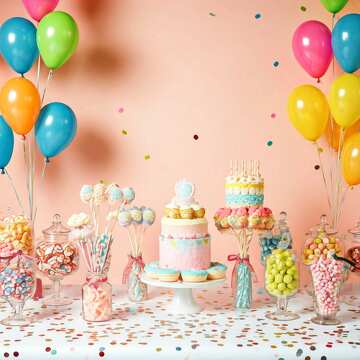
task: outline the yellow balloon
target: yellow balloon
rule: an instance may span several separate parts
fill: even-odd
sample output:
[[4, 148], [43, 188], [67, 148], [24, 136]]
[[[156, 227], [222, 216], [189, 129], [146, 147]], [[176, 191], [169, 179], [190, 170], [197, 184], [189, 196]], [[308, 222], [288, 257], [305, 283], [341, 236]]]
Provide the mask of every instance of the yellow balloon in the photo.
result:
[[296, 129], [302, 134], [304, 138], [310, 141], [317, 141], [324, 132], [326, 128], [329, 116], [329, 107], [325, 95], [317, 88], [311, 85], [303, 85], [294, 89], [290, 95], [288, 101], [288, 115], [291, 122]]
[[[340, 138], [340, 131], [341, 129], [339, 125], [334, 122], [333, 123], [332, 125], [330, 121], [329, 121], [325, 132], [325, 136], [326, 140], [331, 147], [337, 152], [338, 150]], [[360, 132], [360, 119], [356, 122], [350, 127], [345, 130], [344, 138], [345, 140], [355, 133]]]
[[346, 140], [342, 151], [341, 158], [342, 170], [345, 181], [351, 186], [358, 185], [360, 182], [360, 133], [355, 133]]
[[345, 128], [352, 126], [360, 117], [360, 77], [354, 74], [344, 74], [333, 81], [330, 91], [329, 102], [331, 112], [335, 121], [340, 127]]

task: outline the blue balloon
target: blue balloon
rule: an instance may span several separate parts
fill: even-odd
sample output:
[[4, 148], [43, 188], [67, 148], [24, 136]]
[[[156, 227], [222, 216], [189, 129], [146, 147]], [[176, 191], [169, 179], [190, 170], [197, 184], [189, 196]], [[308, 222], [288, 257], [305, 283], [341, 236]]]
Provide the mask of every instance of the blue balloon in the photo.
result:
[[36, 28], [33, 23], [26, 19], [21, 17], [13, 17], [4, 22], [0, 29], [0, 50], [3, 57], [13, 70], [22, 75], [30, 70], [35, 61], [39, 55], [39, 53], [36, 41]]
[[352, 73], [356, 71], [360, 68], [360, 14], [349, 14], [342, 17], [336, 24], [332, 34], [332, 45], [333, 51], [337, 60], [345, 72]]
[[48, 104], [42, 108], [36, 123], [35, 130], [36, 141], [42, 154], [48, 159], [57, 155], [69, 146], [75, 136], [77, 129], [77, 124], [76, 117], [72, 109], [65, 104], [58, 102], [54, 102]]
[[4, 169], [8, 164], [9, 163], [13, 153], [14, 143], [14, 135], [12, 130], [6, 122], [2, 116], [0, 116], [0, 168], [2, 173], [4, 173]]

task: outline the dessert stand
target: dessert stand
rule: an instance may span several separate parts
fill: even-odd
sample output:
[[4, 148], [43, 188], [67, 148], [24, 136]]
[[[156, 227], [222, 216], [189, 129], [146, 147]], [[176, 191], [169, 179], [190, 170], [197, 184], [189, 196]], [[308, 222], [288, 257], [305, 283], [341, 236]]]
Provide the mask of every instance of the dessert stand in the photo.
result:
[[225, 280], [225, 278], [220, 279], [216, 280], [210, 280], [202, 282], [167, 282], [161, 281], [147, 277], [146, 274], [142, 274], [141, 281], [149, 285], [157, 287], [161, 287], [174, 289], [174, 294], [171, 303], [167, 306], [167, 311], [174, 314], [189, 314], [198, 313], [202, 311], [202, 307], [198, 304], [194, 298], [192, 289], [204, 289], [222, 284]]

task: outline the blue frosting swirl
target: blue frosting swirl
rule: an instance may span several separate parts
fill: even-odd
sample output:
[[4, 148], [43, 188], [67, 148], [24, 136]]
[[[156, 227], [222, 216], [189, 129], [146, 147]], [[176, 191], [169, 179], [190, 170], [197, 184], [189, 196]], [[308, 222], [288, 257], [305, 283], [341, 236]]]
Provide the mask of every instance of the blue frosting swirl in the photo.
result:
[[225, 200], [227, 204], [248, 205], [253, 205], [251, 206], [259, 205], [263, 204], [264, 200], [264, 195], [244, 194], [226, 194], [225, 199]]

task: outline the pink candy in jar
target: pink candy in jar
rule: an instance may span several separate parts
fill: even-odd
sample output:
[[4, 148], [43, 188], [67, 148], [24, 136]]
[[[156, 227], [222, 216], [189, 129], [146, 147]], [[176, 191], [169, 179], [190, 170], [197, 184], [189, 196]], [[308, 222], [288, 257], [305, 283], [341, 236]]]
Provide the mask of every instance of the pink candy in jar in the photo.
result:
[[327, 256], [322, 256], [310, 266], [313, 282], [317, 316], [311, 320], [315, 323], [325, 325], [334, 325], [340, 323], [336, 318], [336, 314], [339, 309], [339, 293], [343, 278], [344, 266], [342, 262], [335, 260], [330, 254]]
[[109, 321], [112, 317], [112, 288], [111, 284], [107, 282], [107, 276], [100, 274], [96, 274], [90, 273], [87, 278], [87, 282], [83, 285], [82, 290], [82, 313], [84, 320], [97, 322], [98, 321]]

